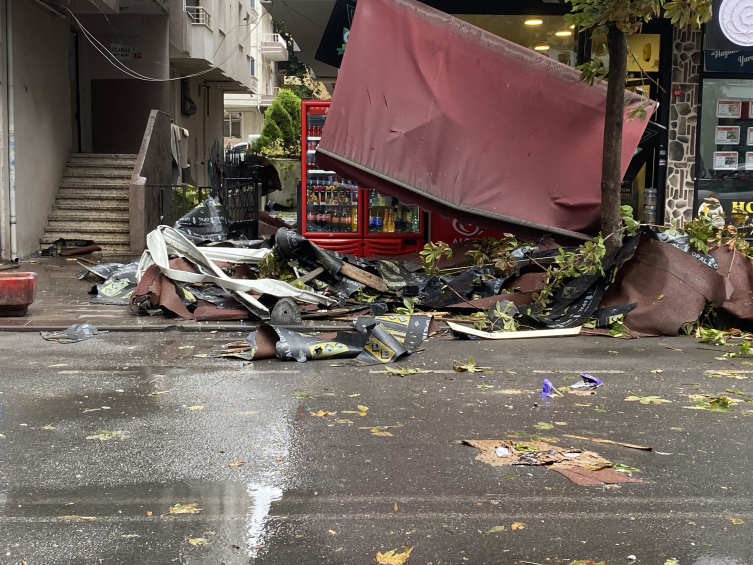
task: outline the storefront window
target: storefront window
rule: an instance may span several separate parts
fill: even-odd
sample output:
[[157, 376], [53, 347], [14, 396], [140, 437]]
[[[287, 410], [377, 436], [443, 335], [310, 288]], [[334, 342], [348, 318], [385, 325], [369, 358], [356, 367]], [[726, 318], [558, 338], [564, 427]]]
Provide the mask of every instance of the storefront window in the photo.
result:
[[698, 204], [712, 193], [719, 198], [728, 215], [733, 211], [735, 202], [746, 202], [753, 199], [753, 113], [750, 108], [753, 101], [753, 80], [739, 79], [724, 79], [706, 78], [703, 82], [700, 141], [698, 156]]
[[517, 44], [533, 50], [573, 67], [576, 65], [577, 56], [574, 29], [566, 24], [562, 16], [540, 16], [496, 15], [455, 14], [456, 17], [484, 30]]

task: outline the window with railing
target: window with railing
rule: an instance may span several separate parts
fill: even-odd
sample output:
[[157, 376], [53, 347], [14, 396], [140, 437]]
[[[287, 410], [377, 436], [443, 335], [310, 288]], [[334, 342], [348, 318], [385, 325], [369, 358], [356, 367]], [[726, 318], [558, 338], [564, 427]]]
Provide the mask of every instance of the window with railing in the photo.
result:
[[185, 6], [185, 10], [191, 19], [193, 25], [204, 25], [211, 28], [211, 15], [207, 12], [205, 8], [200, 6]]

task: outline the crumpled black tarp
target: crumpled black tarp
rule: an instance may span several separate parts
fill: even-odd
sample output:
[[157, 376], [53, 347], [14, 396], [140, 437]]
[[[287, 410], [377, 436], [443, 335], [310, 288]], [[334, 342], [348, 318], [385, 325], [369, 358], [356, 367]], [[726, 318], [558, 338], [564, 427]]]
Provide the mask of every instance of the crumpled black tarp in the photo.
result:
[[232, 221], [224, 205], [210, 197], [201, 203], [175, 222], [174, 227], [194, 243], [209, 241], [219, 242], [233, 239], [231, 232], [231, 225]]
[[40, 332], [42, 338], [48, 341], [63, 344], [67, 344], [74, 343], [86, 340], [100, 333], [96, 327], [90, 324], [86, 323], [84, 324], [76, 324], [69, 327], [65, 330], [61, 332]]
[[[115, 305], [128, 305], [133, 291], [137, 285], [137, 278], [138, 262], [133, 262], [125, 265], [121, 265], [116, 269], [111, 272], [105, 281], [92, 287], [90, 294], [96, 294], [96, 296], [91, 302], [96, 304]], [[111, 270], [111, 266], [117, 264], [104, 264], [90, 269], [100, 277], [104, 274]], [[95, 272], [94, 269], [98, 267], [103, 267]]]
[[639, 233], [626, 241], [623, 246], [610, 256], [605, 258], [602, 264], [604, 275], [600, 273], [578, 277], [573, 279], [557, 292], [547, 314], [541, 314], [542, 310], [539, 304], [520, 308], [523, 319], [550, 329], [572, 328], [582, 325], [594, 312], [598, 307], [618, 268], [633, 257], [640, 239]]

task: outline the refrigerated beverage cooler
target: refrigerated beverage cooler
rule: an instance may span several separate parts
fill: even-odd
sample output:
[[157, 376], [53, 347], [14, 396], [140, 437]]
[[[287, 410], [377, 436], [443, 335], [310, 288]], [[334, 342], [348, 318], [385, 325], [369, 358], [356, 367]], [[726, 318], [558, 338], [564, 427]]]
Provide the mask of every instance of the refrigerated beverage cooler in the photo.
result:
[[395, 198], [382, 196], [376, 191], [367, 187], [359, 187], [353, 181], [339, 177], [335, 172], [318, 169], [316, 163], [316, 148], [320, 140], [330, 105], [329, 101], [303, 101], [302, 106], [302, 174], [299, 226], [302, 234], [321, 247], [340, 252], [361, 256], [406, 254], [421, 250], [424, 245], [424, 212], [415, 206], [404, 205]]

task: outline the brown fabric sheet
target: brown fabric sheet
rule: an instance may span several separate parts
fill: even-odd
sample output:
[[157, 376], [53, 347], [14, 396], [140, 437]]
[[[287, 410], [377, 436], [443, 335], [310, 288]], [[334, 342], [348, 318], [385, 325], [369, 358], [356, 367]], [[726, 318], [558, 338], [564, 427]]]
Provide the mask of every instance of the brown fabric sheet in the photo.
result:
[[642, 479], [630, 477], [625, 473], [619, 472], [612, 468], [605, 468], [593, 471], [588, 470], [582, 467], [578, 467], [560, 468], [555, 465], [549, 468], [563, 475], [575, 483], [582, 486], [628, 483], [639, 483], [644, 481]]
[[249, 318], [249, 311], [240, 309], [221, 309], [213, 306], [211, 307], [203, 306], [197, 308], [194, 312], [193, 316], [196, 321], [225, 321], [244, 320]]
[[634, 332], [658, 335], [676, 335], [683, 324], [695, 321], [703, 311], [707, 299], [714, 304], [724, 304], [727, 292], [724, 278], [715, 271], [682, 251], [668, 244], [653, 240], [646, 236], [642, 236], [634, 257], [618, 271], [615, 282], [611, 285], [601, 302], [600, 307], [624, 304], [637, 303], [636, 307], [624, 316], [625, 325]]
[[710, 252], [718, 261], [717, 272], [726, 279], [731, 289], [730, 297], [719, 309], [723, 312], [730, 314], [743, 320], [753, 321], [753, 261], [737, 250], [731, 250], [727, 247], [723, 247]]

